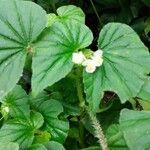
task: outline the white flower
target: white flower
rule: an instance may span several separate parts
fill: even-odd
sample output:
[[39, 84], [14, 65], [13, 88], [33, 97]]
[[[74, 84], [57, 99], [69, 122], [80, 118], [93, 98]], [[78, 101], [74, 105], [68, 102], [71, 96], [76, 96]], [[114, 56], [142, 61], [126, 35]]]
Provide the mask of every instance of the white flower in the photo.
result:
[[7, 106], [3, 108], [3, 110], [5, 113], [9, 113], [9, 106], [8, 108]]
[[102, 50], [98, 50], [94, 52], [92, 59], [93, 60], [95, 61], [95, 65], [98, 67], [102, 65], [103, 61], [102, 54], [103, 56], [103, 51]]
[[72, 58], [72, 62], [76, 64], [82, 64], [86, 59], [83, 53], [80, 51], [81, 52], [77, 52], [73, 53]]
[[85, 67], [86, 72], [91, 73], [93, 73], [96, 69], [96, 67], [100, 67], [102, 65], [103, 61], [102, 54], [103, 56], [103, 51], [101, 50], [96, 50], [98, 51], [94, 52], [92, 57], [90, 58], [92, 59], [87, 59], [82, 63], [83, 67], [84, 65]]
[[103, 55], [103, 51], [99, 49], [98, 50], [94, 52], [93, 56], [96, 57], [102, 57]]
[[95, 63], [96, 68], [97, 67], [100, 67], [101, 66], [103, 62], [103, 58], [99, 57], [94, 57], [93, 55], [92, 59]]
[[91, 73], [93, 73], [96, 69], [95, 61], [91, 59], [87, 59], [82, 65], [86, 67], [86, 69], [85, 67], [86, 72]]

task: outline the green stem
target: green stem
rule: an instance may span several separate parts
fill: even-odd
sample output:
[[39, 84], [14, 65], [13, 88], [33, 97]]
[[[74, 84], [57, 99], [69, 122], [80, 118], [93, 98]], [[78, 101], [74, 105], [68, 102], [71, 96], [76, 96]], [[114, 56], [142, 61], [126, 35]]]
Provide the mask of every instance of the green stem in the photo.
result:
[[[75, 69], [75, 75], [71, 76], [73, 75], [70, 76], [73, 78], [75, 77], [77, 91], [77, 95], [79, 100], [79, 105], [84, 111], [85, 104], [85, 100], [83, 96], [83, 92], [82, 81], [82, 76], [83, 68], [79, 67]], [[79, 141], [80, 147], [83, 148], [85, 147], [84, 140], [84, 127], [81, 121], [81, 120], [80, 118], [79, 127], [79, 136], [80, 134]]]
[[102, 22], [100, 17], [95, 6], [93, 2], [93, 0], [90, 0], [91, 4], [96, 15], [98, 19], [100, 25], [102, 28]]
[[81, 148], [84, 148], [85, 147], [84, 140], [84, 127], [81, 121], [79, 123], [79, 133], [80, 137], [79, 142]]
[[82, 72], [80, 68], [77, 68], [76, 73], [76, 81], [77, 93], [79, 100], [79, 106], [83, 108], [85, 105], [85, 101], [83, 95], [82, 85], [81, 76]]
[[131, 104], [133, 109], [136, 110], [137, 110], [136, 105], [136, 100], [135, 102], [134, 98], [130, 98], [132, 99], [129, 99], [129, 101]]
[[94, 132], [95, 137], [98, 138], [98, 141], [102, 149], [103, 150], [109, 150], [109, 149], [106, 138], [105, 137], [100, 123], [97, 119], [96, 116], [92, 111], [88, 110], [88, 112], [90, 119], [92, 123], [92, 125], [95, 131]]

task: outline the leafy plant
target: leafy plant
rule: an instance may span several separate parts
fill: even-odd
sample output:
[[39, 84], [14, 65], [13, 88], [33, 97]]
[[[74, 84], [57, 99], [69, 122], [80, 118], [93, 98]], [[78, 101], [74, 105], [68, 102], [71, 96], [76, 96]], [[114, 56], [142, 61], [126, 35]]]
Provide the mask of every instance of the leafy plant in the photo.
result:
[[[117, 17], [118, 22], [109, 22], [109, 17], [103, 15], [100, 17], [96, 7], [92, 0], [89, 1], [98, 19], [100, 32], [96, 35], [92, 33], [91, 29], [85, 25], [85, 15], [82, 9], [74, 5], [61, 6], [56, 10], [56, 6], [65, 3], [62, 1], [48, 1], [40, 0], [35, 2], [19, 0], [0, 0], [0, 90], [1, 112], [0, 145], [0, 149], [29, 150], [59, 150], [70, 149], [95, 150], [99, 149], [106, 150], [112, 149], [113, 150], [135, 150], [144, 150], [149, 149], [150, 145], [149, 123], [150, 97], [149, 87], [150, 87], [149, 77], [150, 71], [150, 57], [148, 48], [145, 45], [145, 41], [141, 39], [134, 29], [140, 34], [144, 29], [144, 34], [147, 38], [149, 31], [149, 26], [145, 24], [139, 29], [136, 23], [131, 24], [130, 26], [124, 23], [129, 23], [132, 18], [136, 14], [132, 7], [127, 7], [131, 12], [127, 14], [125, 20], [123, 14], [127, 11], [122, 5], [128, 5], [128, 2], [107, 0], [103, 2], [96, 1], [100, 6], [109, 7], [107, 5], [121, 7], [121, 14]], [[141, 1], [135, 4], [142, 3], [145, 7], [149, 7], [149, 2], [145, 1]], [[85, 3], [80, 1], [81, 6]], [[147, 17], [146, 23], [150, 21]]]

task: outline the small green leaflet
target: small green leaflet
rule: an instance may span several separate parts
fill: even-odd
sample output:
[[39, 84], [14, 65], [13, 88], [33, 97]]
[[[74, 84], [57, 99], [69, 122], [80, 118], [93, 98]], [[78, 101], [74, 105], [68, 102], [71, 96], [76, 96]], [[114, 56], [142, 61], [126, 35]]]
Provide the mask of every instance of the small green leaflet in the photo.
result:
[[65, 150], [65, 149], [62, 144], [59, 143], [55, 141], [49, 141], [49, 142], [41, 144], [35, 144], [31, 146], [28, 150]]
[[60, 102], [57, 101], [49, 98], [49, 100], [46, 99], [48, 98], [46, 94], [42, 93], [42, 96], [38, 95], [37, 98], [33, 98], [33, 100], [31, 99], [30, 101], [32, 105], [33, 106], [42, 114], [44, 118], [44, 122], [45, 130], [47, 130], [51, 135], [52, 136], [51, 139], [60, 142], [64, 142], [64, 141], [68, 134], [69, 126], [68, 122], [63, 120], [58, 119], [58, 115], [63, 112], [63, 108]]
[[33, 73], [32, 80], [32, 91], [35, 96], [45, 88], [52, 85], [56, 82], [65, 77], [72, 69], [74, 64], [72, 62], [72, 56], [73, 52], [77, 51], [86, 47], [90, 45], [92, 41], [93, 37], [92, 33], [88, 27], [83, 24], [76, 22], [72, 20], [68, 20], [64, 22], [56, 22], [51, 26], [46, 29], [45, 30], [34, 44], [35, 53], [34, 54], [32, 66]]
[[21, 118], [25, 119], [29, 118], [30, 114], [29, 101], [28, 95], [26, 93], [22, 88], [21, 86], [17, 85], [3, 100], [2, 106], [1, 106], [2, 108], [7, 107], [10, 109], [10, 116], [15, 118], [18, 117], [16, 118]]
[[124, 139], [122, 131], [120, 130], [120, 126], [117, 124], [113, 124], [107, 129], [106, 133], [106, 137], [108, 142], [108, 144], [111, 149], [112, 150], [128, 150], [128, 149], [125, 139]]
[[89, 74], [84, 72], [84, 80], [85, 90], [87, 97], [87, 101], [92, 109], [92, 110], [96, 112], [98, 110], [101, 99], [104, 91], [112, 91], [118, 94], [120, 98], [122, 103], [126, 102], [129, 98], [137, 96], [137, 95], [145, 81], [146, 77], [150, 70], [150, 56], [148, 50], [141, 41], [137, 34], [128, 26], [124, 24], [118, 23], [110, 23], [105, 26], [100, 33], [98, 41], [98, 47], [103, 50], [103, 57], [104, 61], [102, 66], [97, 69], [93, 74]]
[[21, 120], [13, 119], [15, 120], [10, 120], [5, 123], [4, 124], [0, 130], [0, 142], [17, 142], [20, 146], [20, 150], [25, 149], [31, 146], [32, 143], [34, 138], [34, 133], [36, 130], [37, 129], [41, 127], [43, 122], [44, 122], [43, 118], [41, 114], [36, 112], [31, 114], [31, 118], [30, 122], [27, 120]]
[[65, 149], [62, 144], [59, 143], [55, 141], [52, 141], [48, 142], [44, 144], [47, 149], [48, 150], [65, 150]]
[[29, 150], [47, 150], [45, 146], [41, 144], [36, 144], [32, 145], [32, 146], [27, 149]]
[[68, 6], [63, 6], [58, 8], [57, 11], [58, 15], [60, 19], [68, 20], [72, 19], [73, 20], [84, 24], [85, 22], [85, 15], [81, 8], [71, 5], [66, 5]]
[[0, 3], [0, 99], [2, 99], [9, 92], [14, 88], [19, 79], [22, 74], [25, 61], [27, 53], [31, 50], [31, 44], [37, 37], [46, 26], [47, 16], [46, 18], [46, 13], [41, 7], [36, 4], [32, 2], [27, 1], [11, 0], [1, 0]]
[[83, 23], [84, 25], [85, 21], [85, 15], [81, 8], [77, 7], [73, 5], [66, 5], [68, 6], [63, 6], [58, 8], [57, 11], [58, 16], [53, 13], [48, 14], [48, 21], [47, 26], [51, 26], [55, 21], [60, 21], [71, 20], [76, 21], [80, 23]]
[[130, 150], [148, 150], [150, 147], [150, 112], [148, 111], [136, 111], [125, 109], [121, 111], [120, 118], [120, 128], [123, 133], [124, 137], [125, 140]]

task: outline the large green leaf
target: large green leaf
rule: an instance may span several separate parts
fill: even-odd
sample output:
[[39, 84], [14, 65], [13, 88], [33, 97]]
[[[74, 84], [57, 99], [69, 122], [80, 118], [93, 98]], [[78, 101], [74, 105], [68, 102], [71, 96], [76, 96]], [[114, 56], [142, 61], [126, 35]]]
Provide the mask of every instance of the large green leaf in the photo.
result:
[[150, 70], [150, 56], [148, 50], [141, 41], [137, 34], [128, 26], [124, 24], [118, 23], [110, 23], [105, 26], [100, 33], [98, 43], [98, 47], [103, 50], [103, 57], [104, 61], [102, 66], [98, 68], [93, 74], [84, 73], [84, 77], [85, 91], [87, 95], [87, 100], [89, 103], [91, 108], [95, 111], [98, 109], [98, 104], [99, 104], [103, 94], [102, 95], [103, 91], [112, 91], [118, 94], [120, 98], [122, 103], [126, 102], [129, 98], [137, 96], [138, 93], [144, 83], [144, 81], [146, 78], [146, 74], [148, 74]]
[[48, 86], [50, 86], [61, 79], [65, 77], [71, 70], [73, 66], [72, 59], [72, 53], [80, 49], [82, 49], [88, 46], [92, 41], [93, 37], [91, 32], [88, 27], [87, 27], [83, 24], [69, 20], [70, 21], [60, 22], [56, 22], [51, 26], [45, 30], [34, 45], [35, 53], [33, 59], [32, 70], [33, 68], [32, 84], [32, 88], [33, 92], [35, 95], [41, 91]]
[[17, 85], [3, 100], [2, 108], [8, 107], [10, 111], [10, 115], [15, 118], [17, 117], [18, 118], [29, 118], [30, 114], [29, 103], [28, 99], [28, 95], [26, 93], [22, 88], [21, 86]]
[[19, 150], [19, 145], [17, 143], [9, 142], [0, 142], [0, 150]]
[[26, 56], [28, 52], [32, 50], [31, 45], [31, 44], [37, 37], [45, 27], [47, 18], [46, 17], [46, 12], [40, 7], [34, 3], [33, 2], [14, 0], [1, 0], [0, 3], [0, 99], [2, 99], [8, 92], [12, 90], [22, 74]]
[[134, 111], [125, 109], [121, 111], [120, 118], [120, 128], [122, 131], [126, 142], [130, 150], [148, 150], [150, 147], [150, 113], [149, 111]]
[[51, 135], [53, 140], [61, 142], [63, 142], [67, 136], [69, 127], [69, 125], [67, 121], [65, 121], [58, 119], [58, 115], [63, 112], [63, 108], [61, 104], [57, 101], [52, 99], [51, 100], [47, 100], [48, 97], [43, 93], [42, 92], [42, 96], [37, 96], [37, 101], [36, 103], [36, 98], [30, 100], [31, 104], [43, 115], [45, 123], [45, 128]]
[[31, 115], [31, 119], [30, 121], [26, 120], [10, 120], [4, 124], [0, 130], [0, 142], [16, 142], [20, 145], [20, 149], [25, 149], [31, 146], [32, 143], [34, 138], [34, 132], [42, 125], [43, 119], [42, 115], [39, 113], [35, 113]]

